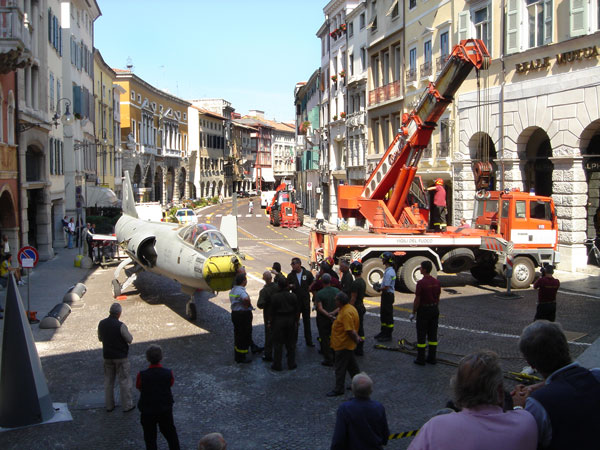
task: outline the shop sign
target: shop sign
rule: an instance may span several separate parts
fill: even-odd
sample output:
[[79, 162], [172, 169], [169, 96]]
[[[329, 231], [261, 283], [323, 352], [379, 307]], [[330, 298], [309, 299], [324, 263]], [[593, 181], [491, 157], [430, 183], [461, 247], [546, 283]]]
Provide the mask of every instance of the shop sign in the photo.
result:
[[[556, 64], [565, 64], [592, 58], [600, 56], [600, 51], [596, 45], [588, 47], [573, 50], [557, 54], [555, 58]], [[551, 64], [550, 57], [545, 57], [519, 63], [515, 65], [517, 73], [521, 73], [548, 68]]]
[[584, 161], [584, 167], [586, 171], [591, 172], [600, 172], [600, 157], [594, 157], [590, 158], [585, 158]]

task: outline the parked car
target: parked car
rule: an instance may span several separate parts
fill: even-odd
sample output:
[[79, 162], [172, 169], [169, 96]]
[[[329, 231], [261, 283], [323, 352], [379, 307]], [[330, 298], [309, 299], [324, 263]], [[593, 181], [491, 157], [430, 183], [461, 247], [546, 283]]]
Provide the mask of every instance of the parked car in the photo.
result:
[[198, 221], [197, 217], [195, 213], [192, 209], [188, 208], [182, 208], [177, 210], [175, 215], [179, 223], [185, 224], [192, 223], [197, 223]]
[[237, 193], [237, 197], [240, 198], [245, 198], [250, 196], [248, 191], [238, 191]]

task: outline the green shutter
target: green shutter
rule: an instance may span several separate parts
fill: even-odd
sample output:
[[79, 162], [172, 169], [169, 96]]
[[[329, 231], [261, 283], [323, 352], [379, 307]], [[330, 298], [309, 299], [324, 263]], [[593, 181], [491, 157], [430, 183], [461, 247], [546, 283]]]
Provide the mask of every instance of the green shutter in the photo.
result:
[[507, 0], [506, 25], [506, 53], [509, 54], [517, 52], [520, 50], [519, 34], [520, 22], [520, 16], [519, 12], [520, 2], [519, 0]]
[[458, 32], [459, 42], [468, 38], [470, 34], [469, 31], [469, 17], [470, 11], [464, 11], [459, 13], [458, 18]]
[[553, 0], [544, 0], [543, 8], [544, 24], [544, 44], [548, 44], [552, 42], [553, 28], [552, 26], [553, 22]]
[[588, 22], [587, 13], [587, 0], [570, 0], [570, 37], [574, 37], [578, 36], [585, 35], [587, 31], [587, 20]]

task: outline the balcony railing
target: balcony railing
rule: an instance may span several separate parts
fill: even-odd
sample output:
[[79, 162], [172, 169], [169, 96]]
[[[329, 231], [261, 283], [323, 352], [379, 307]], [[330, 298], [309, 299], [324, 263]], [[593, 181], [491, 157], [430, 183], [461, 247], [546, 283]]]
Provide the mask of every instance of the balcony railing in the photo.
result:
[[369, 92], [369, 105], [374, 105], [380, 103], [399, 97], [401, 94], [401, 89], [400, 80], [393, 82], [377, 88]]
[[415, 81], [417, 76], [417, 72], [416, 68], [411, 68], [406, 71], [406, 82], [411, 82]]
[[429, 146], [424, 149], [423, 150], [422, 157], [424, 160], [431, 159], [432, 159], [433, 155], [432, 154], [432, 148], [430, 144]]
[[445, 159], [449, 157], [450, 155], [450, 144], [449, 140], [444, 142], [440, 142], [436, 144], [436, 155], [438, 159]]
[[428, 61], [420, 65], [420, 73], [422, 78], [425, 77], [432, 75], [432, 65], [431, 61]]
[[448, 53], [447, 55], [443, 55], [439, 56], [436, 60], [436, 64], [437, 72], [439, 73], [448, 60], [450, 55]]

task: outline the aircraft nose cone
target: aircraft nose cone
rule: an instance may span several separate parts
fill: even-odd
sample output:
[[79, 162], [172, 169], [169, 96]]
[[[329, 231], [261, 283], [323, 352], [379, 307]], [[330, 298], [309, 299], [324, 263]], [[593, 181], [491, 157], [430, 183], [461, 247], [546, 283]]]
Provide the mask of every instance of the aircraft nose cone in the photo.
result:
[[203, 275], [209, 286], [215, 291], [227, 291], [232, 288], [237, 269], [240, 264], [237, 256], [226, 255], [224, 256], [214, 256], [210, 257], [205, 261], [203, 269]]

